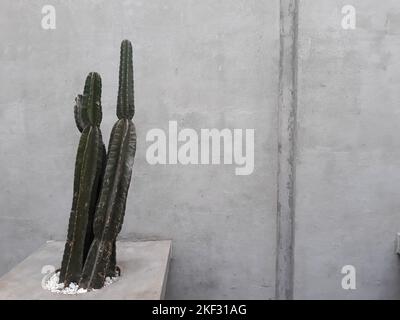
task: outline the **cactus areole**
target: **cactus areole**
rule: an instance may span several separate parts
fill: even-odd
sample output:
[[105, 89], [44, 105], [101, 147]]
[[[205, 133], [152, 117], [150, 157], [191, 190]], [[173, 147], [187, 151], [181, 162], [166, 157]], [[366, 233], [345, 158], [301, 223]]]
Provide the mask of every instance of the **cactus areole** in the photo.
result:
[[125, 40], [121, 43], [119, 75], [119, 85], [116, 111], [118, 120], [114, 125], [111, 133], [107, 154], [102, 139], [100, 124], [102, 119], [101, 96], [101, 79], [99, 74], [92, 72], [87, 76], [83, 94], [77, 96], [74, 111], [76, 125], [81, 134], [76, 158], [72, 207], [69, 220], [67, 240], [65, 246], [60, 272], [60, 281], [66, 286], [73, 282], [86, 289], [98, 289], [104, 286], [106, 276], [115, 276], [119, 271], [116, 262], [116, 239], [122, 227], [136, 148], [136, 131], [132, 119], [135, 111], [134, 104], [132, 50], [131, 41]]

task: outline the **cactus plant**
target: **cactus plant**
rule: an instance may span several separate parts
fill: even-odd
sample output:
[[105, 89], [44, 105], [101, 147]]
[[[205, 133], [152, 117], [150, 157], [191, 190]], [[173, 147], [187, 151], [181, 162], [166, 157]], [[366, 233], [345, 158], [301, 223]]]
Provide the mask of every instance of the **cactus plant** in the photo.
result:
[[[75, 99], [76, 103], [74, 107], [74, 116], [77, 128], [81, 133], [87, 124], [87, 120], [85, 118], [85, 107], [83, 103], [83, 95], [79, 95]], [[115, 277], [119, 273], [119, 269], [116, 265], [116, 245], [114, 242], [113, 247], [113, 252], [110, 259], [109, 270], [108, 268], [107, 276], [111, 277]], [[92, 225], [93, 227], [94, 209], [96, 208], [92, 208], [90, 218], [88, 222], [88, 231], [87, 235], [89, 236], [88, 241], [85, 242], [84, 258], [87, 255], [91, 242], [93, 239], [93, 232]], [[100, 193], [100, 188], [102, 184], [102, 180], [104, 175], [106, 160], [106, 148], [103, 142], [102, 153], [103, 158], [102, 165], [103, 163], [102, 169], [100, 173], [100, 178], [98, 186], [99, 186], [96, 197], [98, 200]]]
[[119, 85], [117, 105], [117, 116], [119, 120], [116, 122], [112, 130], [109, 143], [106, 167], [101, 189], [100, 197], [96, 208], [93, 228], [94, 234], [94, 239], [91, 245], [82, 273], [79, 284], [81, 288], [94, 289], [101, 288], [104, 284], [105, 278], [109, 272], [112, 272], [115, 264], [115, 244], [116, 238], [121, 229], [125, 212], [126, 201], [131, 178], [132, 170], [136, 148], [136, 133], [134, 124], [131, 120], [134, 115], [133, 77], [132, 54], [132, 45], [128, 40], [124, 40], [121, 45], [119, 76]]
[[[74, 116], [77, 128], [81, 133], [87, 124], [87, 120], [85, 118], [85, 106], [83, 103], [83, 95], [79, 95], [75, 99], [76, 103], [74, 107]], [[87, 235], [89, 237], [85, 244], [84, 257], [86, 258], [89, 249], [93, 238], [93, 223], [94, 213], [95, 207], [91, 209]], [[113, 248], [113, 252], [111, 256], [110, 261], [109, 269], [106, 276], [112, 277], [116, 276], [120, 270], [116, 265], [116, 245], [114, 242]], [[96, 194], [96, 199], [98, 199], [100, 194], [100, 189], [102, 184], [102, 180], [104, 175], [105, 167], [107, 157], [106, 150], [104, 143], [103, 142], [102, 151], [102, 155], [103, 159], [102, 164], [103, 164], [101, 172], [100, 172], [97, 195]]]
[[78, 282], [80, 278], [85, 259], [93, 239], [93, 220], [104, 169], [105, 157], [105, 148], [102, 139], [102, 135], [99, 126], [102, 120], [101, 101], [101, 79], [99, 74], [92, 72], [87, 76], [84, 89], [83, 95], [78, 95], [74, 110], [76, 123], [79, 130], [82, 134], [80, 139], [76, 158], [72, 210], [70, 214], [67, 239], [65, 246], [60, 273], [60, 282], [62, 282], [67, 286], [72, 282]]

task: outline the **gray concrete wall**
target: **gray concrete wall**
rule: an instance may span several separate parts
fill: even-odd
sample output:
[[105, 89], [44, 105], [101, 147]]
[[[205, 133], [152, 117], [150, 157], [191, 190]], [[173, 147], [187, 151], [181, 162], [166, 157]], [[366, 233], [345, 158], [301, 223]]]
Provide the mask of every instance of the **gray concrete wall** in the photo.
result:
[[[86, 74], [95, 69], [103, 78], [103, 134], [106, 142], [115, 119], [119, 42], [128, 37], [134, 44], [136, 123], [138, 134], [138, 148], [122, 239], [173, 239], [173, 252], [166, 298], [275, 298], [274, 288], [277, 281], [277, 296], [308, 299], [335, 298], [400, 298], [400, 262], [394, 251], [395, 234], [400, 230], [399, 206], [400, 170], [398, 93], [400, 86], [400, 4], [395, 0], [381, 2], [370, 0], [336, 1], [299, 0], [298, 23], [292, 6], [297, 0], [267, 1], [158, 0], [144, 1], [49, 1], [7, 0], [0, 3], [0, 204], [0, 274], [4, 273], [48, 239], [64, 239], [71, 202], [74, 159], [79, 136], [72, 117], [73, 98], [81, 91]], [[169, 120], [179, 121], [179, 128], [255, 128], [255, 170], [251, 176], [235, 176], [233, 165], [149, 165], [146, 161], [146, 133], [153, 128], [167, 129]], [[45, 31], [40, 27], [41, 9], [44, 4], [53, 4], [57, 11], [57, 29]], [[343, 30], [341, 8], [348, 3], [356, 8], [356, 30]], [[356, 290], [343, 290], [341, 268], [352, 264], [356, 269]], [[276, 243], [280, 259], [275, 282]], [[291, 235], [294, 220], [294, 242]]]
[[[272, 298], [274, 294], [276, 230], [276, 110], [279, 56], [279, 1], [230, 1], [159, 0], [145, 1], [53, 1], [4, 0], [0, 4], [0, 143], [1, 149], [0, 178], [0, 274], [4, 273], [48, 239], [64, 239], [71, 205], [74, 160], [79, 136], [73, 120], [72, 108], [75, 95], [82, 91], [86, 74], [94, 69], [103, 76], [103, 133], [106, 143], [115, 118], [120, 40], [128, 37], [134, 44], [136, 123], [138, 134], [138, 148], [125, 220], [121, 237], [132, 239], [168, 238], [173, 240], [173, 254], [166, 298]], [[180, 128], [255, 128], [255, 170], [251, 176], [235, 176], [233, 165], [164, 165], [150, 166], [145, 159], [147, 131], [153, 128], [167, 129], [169, 120], [177, 120]], [[43, 30], [40, 23], [42, 18], [41, 9], [44, 4], [53, 4], [57, 10], [56, 30]]]
[[[400, 143], [399, 134], [400, 114], [399, 110], [400, 66], [400, 3], [394, 0], [376, 1], [371, 0], [329, 1], [308, 0], [300, 1], [299, 16], [298, 141], [296, 217], [295, 276], [295, 298], [396, 299], [400, 298], [400, 261], [394, 253], [394, 242], [396, 234], [400, 229]], [[356, 8], [356, 30], [344, 30], [341, 26], [341, 7], [349, 3]], [[345, 265], [353, 265], [356, 269], [356, 290], [343, 290], [341, 286], [341, 268]]]

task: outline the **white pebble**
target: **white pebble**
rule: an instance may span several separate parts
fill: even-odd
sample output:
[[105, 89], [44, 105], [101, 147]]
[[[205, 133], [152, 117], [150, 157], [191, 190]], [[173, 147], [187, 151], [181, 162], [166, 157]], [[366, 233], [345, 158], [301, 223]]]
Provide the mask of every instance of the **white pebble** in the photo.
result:
[[[59, 272], [58, 272], [56, 273], [55, 273], [51, 276], [49, 278], [45, 283], [45, 284], [44, 288], [54, 293], [63, 294], [73, 295], [80, 294], [88, 292], [88, 290], [83, 288], [79, 288], [79, 286], [75, 283], [70, 283], [69, 287], [64, 287], [63, 283], [59, 283]], [[114, 278], [107, 277], [105, 280], [104, 286], [107, 286], [117, 281], [119, 277], [112, 277]]]

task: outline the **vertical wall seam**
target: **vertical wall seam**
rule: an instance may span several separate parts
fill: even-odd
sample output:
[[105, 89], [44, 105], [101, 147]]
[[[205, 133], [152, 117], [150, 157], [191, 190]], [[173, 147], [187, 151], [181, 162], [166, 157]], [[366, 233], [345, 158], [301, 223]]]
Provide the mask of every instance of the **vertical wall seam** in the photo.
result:
[[298, 58], [297, 50], [298, 44], [298, 0], [280, 0], [280, 51], [279, 74], [278, 117], [278, 159], [277, 182], [277, 241], [276, 264], [276, 280], [275, 291], [276, 299], [293, 299], [294, 275], [294, 248], [295, 200], [296, 156], [297, 114], [297, 80]]

